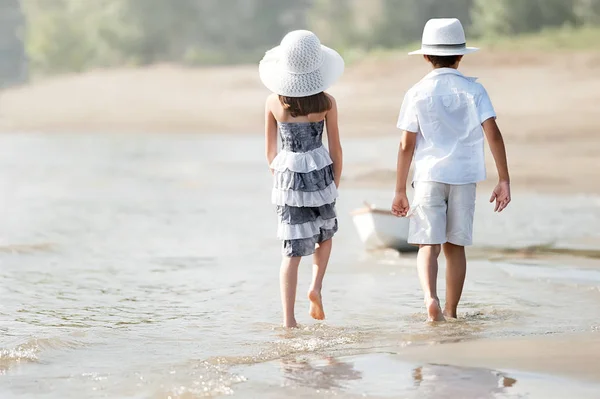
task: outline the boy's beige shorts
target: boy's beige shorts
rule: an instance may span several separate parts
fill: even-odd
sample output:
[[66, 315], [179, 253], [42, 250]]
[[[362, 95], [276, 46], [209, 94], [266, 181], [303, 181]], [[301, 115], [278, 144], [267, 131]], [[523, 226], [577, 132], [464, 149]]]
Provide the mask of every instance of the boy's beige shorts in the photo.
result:
[[454, 185], [435, 182], [414, 182], [414, 196], [409, 215], [409, 231], [408, 244], [427, 244], [431, 245], [449, 243], [460, 246], [467, 246], [472, 244], [474, 214], [476, 195], [476, 184]]

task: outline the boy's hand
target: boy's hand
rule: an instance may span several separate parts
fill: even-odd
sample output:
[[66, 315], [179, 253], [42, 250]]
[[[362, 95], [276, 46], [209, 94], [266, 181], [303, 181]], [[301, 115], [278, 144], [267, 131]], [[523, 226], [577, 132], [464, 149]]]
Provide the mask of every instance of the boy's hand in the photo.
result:
[[409, 201], [405, 192], [400, 193], [396, 193], [393, 202], [392, 207], [392, 211], [391, 209], [392, 214], [398, 217], [406, 217], [407, 214], [410, 208]]
[[492, 195], [490, 199], [490, 203], [496, 201], [495, 206], [494, 212], [500, 212], [506, 208], [511, 201], [510, 188], [510, 183], [506, 181], [500, 181], [493, 191]]

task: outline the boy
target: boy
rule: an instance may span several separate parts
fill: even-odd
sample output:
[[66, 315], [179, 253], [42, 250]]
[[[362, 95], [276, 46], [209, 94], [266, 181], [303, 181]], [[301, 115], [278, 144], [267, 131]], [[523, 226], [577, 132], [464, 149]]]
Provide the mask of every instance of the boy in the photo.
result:
[[[391, 212], [398, 217], [410, 217], [409, 243], [420, 246], [417, 258], [419, 276], [424, 295], [429, 321], [439, 321], [457, 317], [457, 307], [462, 293], [466, 272], [465, 246], [471, 245], [476, 192], [476, 183], [485, 179], [484, 149], [484, 131], [495, 161], [499, 177], [499, 181], [492, 194], [490, 202], [495, 202], [495, 211], [500, 212], [510, 203], [510, 182], [503, 138], [495, 120], [496, 115], [486, 90], [473, 78], [465, 77], [457, 69], [464, 55], [479, 50], [467, 46], [462, 25], [458, 19], [432, 19], [425, 25], [421, 49], [409, 54], [421, 54], [433, 67], [433, 71], [409, 90], [404, 98], [397, 126], [403, 133], [398, 155], [396, 192]], [[437, 294], [438, 256], [443, 248], [446, 259], [446, 301], [443, 312]], [[406, 182], [414, 155], [414, 200], [411, 208], [406, 193]]]

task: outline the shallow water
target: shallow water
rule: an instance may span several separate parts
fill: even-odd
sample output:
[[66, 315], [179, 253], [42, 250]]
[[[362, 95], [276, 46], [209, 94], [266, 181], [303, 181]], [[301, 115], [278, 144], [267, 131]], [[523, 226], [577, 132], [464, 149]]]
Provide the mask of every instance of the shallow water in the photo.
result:
[[[487, 389], [485, 397], [521, 397], [523, 384], [544, 385], [553, 379], [514, 372], [422, 365], [423, 383], [415, 384], [415, 368], [395, 357], [396, 350], [405, 346], [483, 338], [595, 331], [600, 330], [600, 268], [581, 267], [576, 261], [557, 264], [544, 260], [475, 256], [470, 264], [460, 320], [439, 327], [425, 324], [414, 256], [391, 253], [365, 254], [347, 214], [366, 199], [386, 206], [392, 188], [374, 191], [343, 186], [338, 206], [341, 226], [324, 290], [327, 323], [312, 323], [304, 295], [311, 275], [306, 261], [301, 271], [297, 311], [301, 329], [289, 332], [279, 328], [280, 317], [278, 285], [279, 243], [275, 238], [276, 216], [269, 202], [271, 180], [263, 159], [261, 137], [210, 137], [186, 135], [0, 135], [0, 397], [87, 398], [191, 398], [234, 394], [243, 397], [280, 397], [288, 387], [298, 397], [394, 397], [400, 395], [437, 398], [454, 397], [432, 389], [427, 375], [447, 375], [448, 384], [472, 393]], [[511, 210], [495, 216], [484, 200], [478, 202], [476, 231], [478, 247], [512, 247], [587, 239], [595, 234], [600, 221], [600, 198], [585, 196], [557, 197], [516, 194]], [[354, 139], [344, 144], [348, 174], [358, 173], [370, 159], [375, 169], [395, 164], [387, 138], [374, 143]], [[498, 390], [483, 380], [513, 379], [521, 382]], [[550, 397], [532, 387], [533, 397]], [[571, 381], [584, 394], [588, 387]]]

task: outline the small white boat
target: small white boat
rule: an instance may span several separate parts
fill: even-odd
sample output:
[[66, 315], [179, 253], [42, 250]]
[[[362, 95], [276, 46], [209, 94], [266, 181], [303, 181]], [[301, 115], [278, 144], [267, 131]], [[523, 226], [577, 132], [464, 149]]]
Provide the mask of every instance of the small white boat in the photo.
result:
[[411, 252], [416, 250], [416, 247], [407, 243], [409, 223], [409, 219], [405, 217], [397, 217], [392, 214], [390, 210], [378, 208], [375, 206], [365, 202], [365, 207], [357, 209], [352, 212], [353, 221], [362, 242], [366, 245], [368, 249], [380, 249], [387, 248], [394, 249], [401, 252]]

